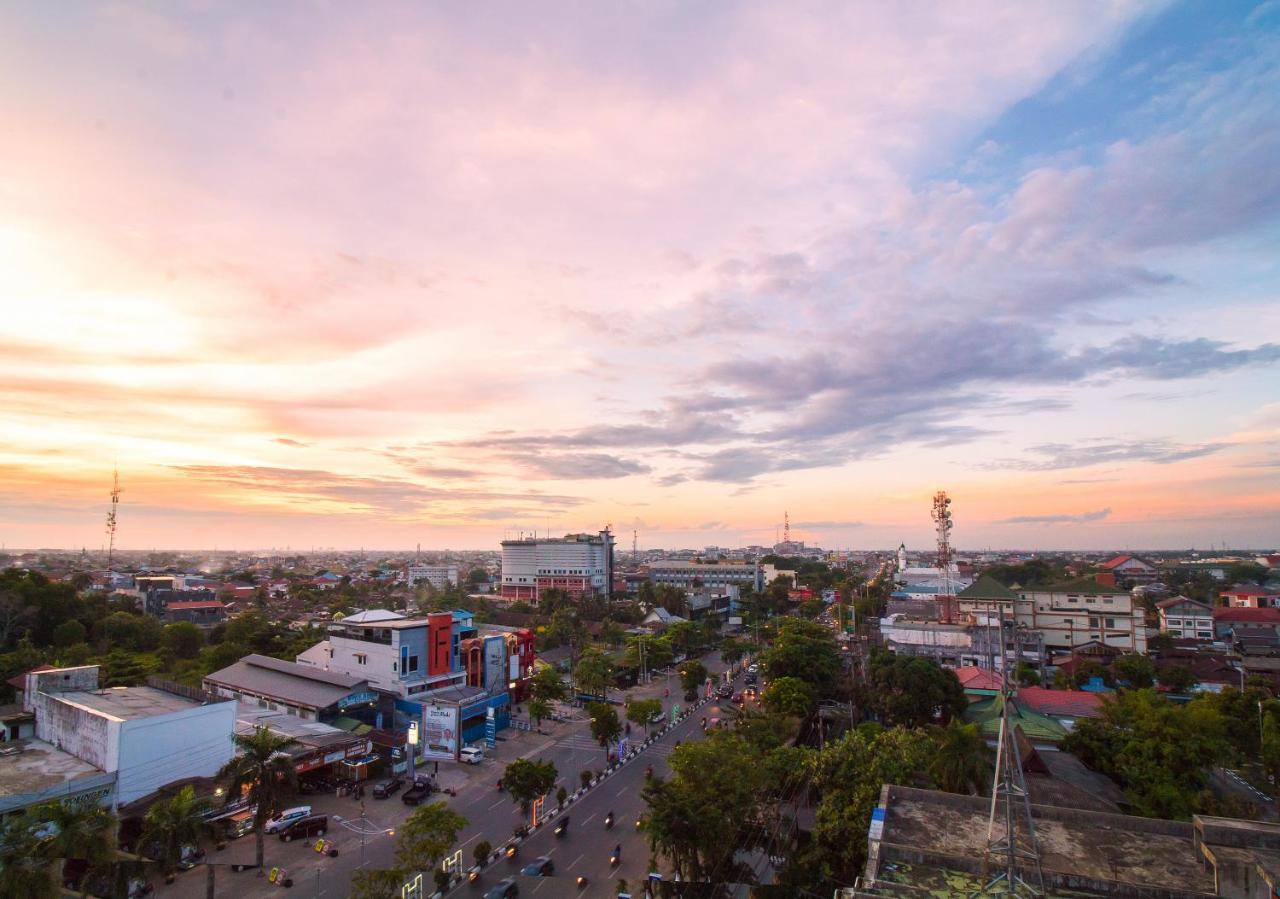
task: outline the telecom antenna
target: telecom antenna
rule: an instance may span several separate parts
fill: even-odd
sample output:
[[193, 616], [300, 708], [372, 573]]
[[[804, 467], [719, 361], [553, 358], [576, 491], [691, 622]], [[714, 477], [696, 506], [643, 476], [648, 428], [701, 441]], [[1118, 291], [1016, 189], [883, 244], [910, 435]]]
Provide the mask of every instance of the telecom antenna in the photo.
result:
[[950, 535], [953, 525], [950, 507], [951, 499], [945, 491], [938, 491], [933, 498], [932, 517], [936, 525], [937, 543], [937, 566], [941, 572], [942, 595], [952, 595], [951, 566], [952, 556], [950, 542]]
[[113, 567], [114, 543], [117, 526], [117, 512], [119, 501], [120, 489], [118, 475], [118, 467], [113, 467], [113, 486], [110, 496], [110, 508], [106, 520], [106, 532], [108, 540], [108, 574], [112, 573]]
[[784, 523], [783, 542], [788, 545], [788, 551], [790, 548], [791, 539], [789, 525], [789, 512], [784, 511]]
[[638, 562], [638, 530], [633, 529], [633, 562]]

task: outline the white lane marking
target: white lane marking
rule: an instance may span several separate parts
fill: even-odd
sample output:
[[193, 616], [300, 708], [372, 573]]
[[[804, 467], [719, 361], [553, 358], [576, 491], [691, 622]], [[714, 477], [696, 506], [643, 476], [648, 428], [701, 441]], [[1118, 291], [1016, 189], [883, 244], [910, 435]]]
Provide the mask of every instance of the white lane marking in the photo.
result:
[[489, 806], [488, 810], [491, 811], [504, 804], [508, 801], [504, 799], [501, 799]]
[[533, 888], [530, 892], [535, 894], [546, 882], [548, 878], [539, 876], [539, 884]]
[[458, 848], [462, 848], [472, 841], [477, 839], [480, 835], [478, 832], [471, 837], [461, 843]]
[[622, 787], [615, 795], [615, 797], [619, 797], [623, 795], [630, 787]]
[[584, 825], [588, 823], [596, 817], [598, 813], [592, 813], [589, 817], [582, 822]]
[[575, 867], [585, 856], [585, 853], [578, 856], [574, 861], [570, 863], [568, 867], [571, 869]]

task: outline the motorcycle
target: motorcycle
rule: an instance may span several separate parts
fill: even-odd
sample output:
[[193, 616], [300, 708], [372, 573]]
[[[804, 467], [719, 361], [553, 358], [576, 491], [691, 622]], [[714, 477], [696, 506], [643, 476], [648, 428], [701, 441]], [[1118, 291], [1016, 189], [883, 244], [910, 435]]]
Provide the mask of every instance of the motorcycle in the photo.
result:
[[567, 831], [569, 824], [569, 818], [566, 816], [558, 821], [554, 828], [554, 834], [558, 837], [562, 836]]
[[610, 858], [610, 866], [613, 867], [617, 866], [620, 862], [621, 848], [620, 843], [615, 849]]
[[498, 779], [496, 786], [497, 791], [501, 792], [504, 788], [502, 780]]
[[588, 884], [588, 880], [584, 875], [579, 875], [576, 880], [576, 883], [579, 889], [583, 888]]
[[613, 825], [614, 821], [614, 817], [612, 812], [609, 812], [604, 820], [606, 830], [607, 829], [611, 829]]

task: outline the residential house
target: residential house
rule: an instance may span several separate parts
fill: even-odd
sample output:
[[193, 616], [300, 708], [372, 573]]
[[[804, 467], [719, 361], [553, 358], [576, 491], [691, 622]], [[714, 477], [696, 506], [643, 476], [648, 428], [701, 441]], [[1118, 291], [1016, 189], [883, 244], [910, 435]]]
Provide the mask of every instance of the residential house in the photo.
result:
[[1158, 578], [1158, 569], [1149, 563], [1132, 555], [1118, 555], [1100, 565], [1103, 570], [1110, 573], [1117, 579], [1121, 579], [1136, 583], [1150, 583]]
[[1178, 639], [1190, 639], [1202, 641], [1212, 641], [1214, 637], [1213, 608], [1207, 604], [1181, 596], [1177, 596], [1156, 603], [1160, 621], [1160, 630]]
[[1219, 607], [1213, 610], [1214, 631], [1217, 638], [1233, 642], [1237, 628], [1254, 628], [1263, 627], [1280, 632], [1280, 608], [1267, 607], [1263, 608], [1241, 608]]
[[1280, 607], [1280, 589], [1259, 587], [1251, 585], [1241, 585], [1219, 592], [1223, 605], [1234, 608], [1257, 608]]

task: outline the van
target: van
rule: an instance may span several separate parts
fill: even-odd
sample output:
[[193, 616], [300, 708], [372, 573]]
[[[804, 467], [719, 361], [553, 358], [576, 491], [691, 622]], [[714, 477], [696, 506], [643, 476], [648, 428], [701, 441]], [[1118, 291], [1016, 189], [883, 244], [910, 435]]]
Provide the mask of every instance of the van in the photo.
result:
[[282, 842], [288, 842], [294, 839], [323, 836], [327, 829], [327, 815], [318, 815], [297, 819], [279, 831], [279, 837]]
[[269, 833], [276, 833], [297, 820], [310, 816], [312, 811], [311, 806], [305, 805], [284, 810], [267, 821], [264, 826], [264, 832]]
[[477, 747], [468, 746], [459, 750], [459, 760], [471, 764], [479, 764], [485, 757], [483, 750]]

